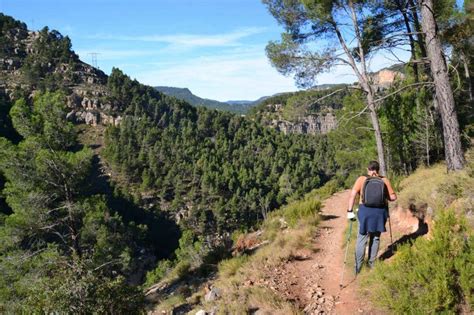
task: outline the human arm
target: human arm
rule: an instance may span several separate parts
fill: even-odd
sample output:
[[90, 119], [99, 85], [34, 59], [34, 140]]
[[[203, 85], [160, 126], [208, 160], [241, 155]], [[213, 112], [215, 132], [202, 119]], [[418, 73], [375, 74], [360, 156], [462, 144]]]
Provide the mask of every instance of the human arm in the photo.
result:
[[388, 179], [384, 178], [384, 181], [387, 187], [388, 199], [389, 201], [393, 201], [397, 200], [397, 196], [391, 185], [390, 181]]
[[365, 181], [365, 177], [359, 177], [356, 181], [351, 191], [348, 203], [348, 211], [352, 211], [357, 196], [360, 192], [364, 181]]
[[355, 201], [356, 197], [358, 193], [356, 190], [352, 189], [350, 195], [348, 205], [348, 211], [352, 211]]

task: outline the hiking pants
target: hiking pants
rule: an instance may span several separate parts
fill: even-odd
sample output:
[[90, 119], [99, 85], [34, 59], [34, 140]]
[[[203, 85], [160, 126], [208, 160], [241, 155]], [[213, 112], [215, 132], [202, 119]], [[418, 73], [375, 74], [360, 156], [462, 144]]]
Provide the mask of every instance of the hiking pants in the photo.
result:
[[356, 274], [358, 274], [361, 270], [364, 259], [367, 242], [369, 239], [369, 249], [368, 253], [369, 261], [369, 267], [373, 267], [374, 263], [376, 259], [380, 241], [381, 232], [370, 232], [365, 235], [358, 233], [355, 256], [356, 268]]

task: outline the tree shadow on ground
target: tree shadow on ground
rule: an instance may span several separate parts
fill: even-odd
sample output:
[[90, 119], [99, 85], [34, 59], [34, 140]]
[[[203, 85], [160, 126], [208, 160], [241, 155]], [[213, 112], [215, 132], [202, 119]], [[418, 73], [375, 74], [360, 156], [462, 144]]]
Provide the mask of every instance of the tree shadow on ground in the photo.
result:
[[341, 216], [334, 215], [330, 215], [320, 214], [321, 220], [324, 221], [328, 221], [336, 219], [340, 217]]
[[403, 236], [399, 239], [389, 246], [387, 250], [379, 256], [379, 260], [385, 260], [391, 258], [395, 253], [399, 247], [403, 245], [408, 243], [412, 244], [415, 239], [428, 233], [429, 230], [428, 225], [424, 220], [424, 216], [420, 216], [422, 218], [418, 217], [418, 227], [416, 231], [412, 233]]

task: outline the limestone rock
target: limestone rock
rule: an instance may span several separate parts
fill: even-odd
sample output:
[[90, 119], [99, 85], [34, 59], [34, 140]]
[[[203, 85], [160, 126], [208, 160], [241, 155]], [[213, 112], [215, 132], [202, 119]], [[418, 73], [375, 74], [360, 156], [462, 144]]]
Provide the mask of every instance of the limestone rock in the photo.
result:
[[208, 302], [217, 300], [220, 296], [220, 290], [218, 288], [214, 287], [213, 286], [205, 296], [205, 301]]
[[99, 117], [97, 113], [90, 112], [86, 112], [85, 117], [85, 123], [89, 125], [95, 126], [97, 125], [99, 121]]
[[280, 131], [286, 134], [292, 133], [303, 134], [325, 134], [332, 130], [336, 128], [337, 124], [336, 118], [332, 112], [318, 115], [311, 115], [305, 116], [301, 118], [296, 122], [292, 122], [284, 120], [273, 120], [270, 125]]

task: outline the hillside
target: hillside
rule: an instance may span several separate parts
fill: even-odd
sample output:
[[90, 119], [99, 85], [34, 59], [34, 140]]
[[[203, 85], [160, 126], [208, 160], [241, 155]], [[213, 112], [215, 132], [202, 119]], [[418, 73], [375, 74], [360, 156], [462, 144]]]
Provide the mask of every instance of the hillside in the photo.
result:
[[[290, 133], [303, 134], [326, 134], [337, 127], [338, 121], [335, 112], [343, 107], [343, 101], [345, 97], [353, 93], [358, 88], [357, 85], [336, 84], [323, 84], [314, 86], [310, 89], [296, 92], [284, 93], [280, 93], [263, 99], [257, 103], [255, 107], [251, 109], [249, 115], [254, 119], [265, 125], [276, 129], [286, 134]], [[391, 88], [399, 81], [403, 81], [405, 75], [400, 71], [403, 66], [395, 65], [389, 68], [380, 70], [371, 74], [372, 81], [374, 90], [381, 92]]]
[[[442, 45], [452, 48], [449, 59], [432, 68], [436, 60], [423, 54], [426, 49], [420, 26], [414, 25], [411, 61], [373, 74], [363, 67], [359, 83], [316, 86], [307, 90], [265, 97], [257, 106], [242, 100], [224, 104], [198, 98], [187, 89], [161, 88], [207, 104], [195, 105], [136, 81], [116, 67], [108, 74], [80, 60], [69, 37], [47, 27], [33, 32], [22, 22], [0, 12], [0, 275], [0, 313], [11, 314], [164, 314], [244, 314], [419, 313], [472, 313], [474, 307], [473, 194], [473, 130], [470, 43], [456, 39], [472, 32], [463, 11], [438, 15], [451, 17], [439, 24]], [[295, 1], [262, 1], [289, 33], [267, 45], [266, 53], [273, 66], [284, 75], [294, 74], [298, 86], [312, 86], [315, 77], [340, 61], [337, 48], [313, 53], [304, 49], [322, 48], [310, 42], [316, 35], [305, 31], [328, 32], [334, 25], [317, 23], [323, 11], [333, 7]], [[399, 197], [390, 207], [389, 233], [383, 234], [377, 265], [354, 278], [351, 258], [345, 261], [344, 242], [350, 237], [347, 257], [353, 256], [356, 228], [347, 231], [346, 207], [353, 182], [379, 160], [382, 175], [389, 177]], [[389, 2], [353, 2], [342, 3], [334, 22], [346, 24], [345, 13], [361, 14], [363, 41], [351, 43], [345, 57], [363, 65], [362, 59], [375, 57], [381, 45], [398, 45], [398, 41], [386, 41], [394, 31], [405, 43], [402, 14], [417, 18], [419, 9], [397, 11]], [[142, 37], [151, 48], [152, 40], [183, 51], [200, 46], [210, 51], [223, 44], [232, 52], [244, 51], [246, 37], [256, 42], [264, 28], [202, 38], [178, 33], [180, 42], [193, 45], [174, 47], [175, 36]], [[229, 112], [226, 108], [250, 108], [246, 115]], [[446, 103], [456, 105], [448, 112], [444, 111]], [[448, 145], [460, 142], [455, 151]], [[261, 64], [261, 57], [250, 65]]]
[[[185, 102], [163, 94], [130, 78], [115, 68], [109, 76], [81, 61], [71, 49], [71, 39], [45, 27], [39, 32], [28, 31], [25, 24], [1, 14], [0, 25], [4, 44], [1, 57], [1, 111], [0, 166], [5, 208], [1, 208], [0, 233], [1, 238], [0, 257], [18, 257], [17, 265], [1, 258], [0, 267], [9, 274], [0, 281], [0, 312], [35, 312], [39, 310], [114, 310], [127, 313], [139, 313], [142, 306], [141, 283], [158, 279], [163, 266], [177, 268], [182, 273], [193, 272], [226, 256], [231, 235], [235, 230], [252, 228], [272, 210], [325, 183], [333, 170], [316, 161], [330, 158], [324, 150], [326, 139], [282, 134], [239, 116], [224, 112], [194, 107]], [[54, 255], [50, 265], [41, 263]], [[81, 304], [85, 298], [94, 302]]]
[[276, 129], [286, 134], [292, 133], [301, 134], [325, 134], [337, 127], [337, 120], [335, 114], [336, 110], [342, 108], [342, 102], [345, 96], [349, 95], [350, 89], [344, 85], [329, 85], [327, 86], [317, 87], [310, 90], [278, 94], [267, 98], [251, 110], [249, 116], [263, 124]]
[[[220, 262], [217, 275], [198, 282], [191, 279], [182, 279], [170, 287], [171, 279], [167, 277], [147, 291], [147, 299], [154, 314], [184, 309], [192, 313], [200, 311], [211, 312], [236, 313], [258, 312], [276, 314], [322, 314], [349, 314], [355, 312], [362, 314], [396, 314], [437, 311], [470, 314], [474, 306], [472, 302], [473, 278], [474, 248], [474, 215], [468, 211], [474, 204], [472, 169], [473, 159], [469, 157], [469, 165], [467, 170], [452, 176], [443, 173], [443, 165], [419, 170], [402, 181], [399, 192], [400, 200], [392, 205], [390, 228], [393, 235], [393, 244], [388, 232], [382, 235], [378, 263], [374, 270], [364, 269], [361, 275], [354, 277], [352, 255], [354, 250], [357, 224], [353, 223], [349, 246], [349, 253], [345, 264], [345, 246], [349, 236], [345, 209], [350, 191], [346, 190], [334, 193], [336, 187], [333, 182], [274, 212], [262, 223], [256, 232], [238, 235], [234, 248], [233, 257]], [[432, 294], [435, 285], [438, 294]], [[192, 291], [182, 290], [183, 285]], [[419, 178], [431, 178], [425, 182]], [[457, 192], [450, 190], [456, 186]]]
[[251, 107], [256, 106], [262, 102], [266, 99], [270, 97], [271, 96], [263, 96], [258, 99], [253, 101], [245, 100], [230, 100], [225, 103], [227, 103], [233, 105], [238, 105]]
[[227, 111], [239, 114], [246, 114], [251, 107], [255, 105], [250, 102], [220, 102], [215, 100], [207, 99], [202, 98], [195, 95], [187, 88], [181, 88], [162, 86], [156, 86], [155, 89], [167, 95], [172, 96], [185, 101], [194, 106], [203, 106], [207, 108]]

